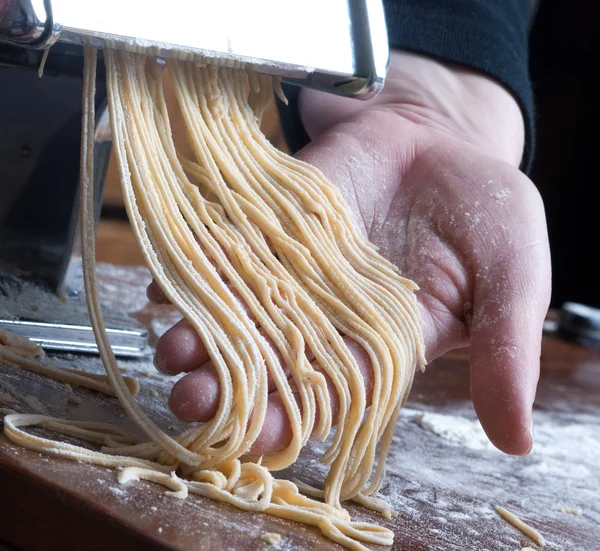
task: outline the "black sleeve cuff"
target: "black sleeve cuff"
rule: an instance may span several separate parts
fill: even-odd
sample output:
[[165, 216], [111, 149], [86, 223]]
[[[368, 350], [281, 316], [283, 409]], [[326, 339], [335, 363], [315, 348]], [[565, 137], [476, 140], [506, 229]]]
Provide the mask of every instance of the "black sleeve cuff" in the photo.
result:
[[525, 149], [521, 167], [524, 172], [530, 171], [534, 150], [534, 109], [532, 89], [528, 69], [528, 34], [532, 13], [531, 0], [384, 0], [390, 47], [421, 53], [469, 67], [486, 74], [503, 84], [514, 95], [522, 111], [525, 123]]

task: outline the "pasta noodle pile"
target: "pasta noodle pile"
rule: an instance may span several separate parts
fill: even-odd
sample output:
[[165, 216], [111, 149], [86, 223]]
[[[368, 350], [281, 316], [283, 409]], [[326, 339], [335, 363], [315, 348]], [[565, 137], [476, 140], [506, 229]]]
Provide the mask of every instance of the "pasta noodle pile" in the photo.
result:
[[[112, 132], [128, 215], [150, 271], [165, 294], [201, 336], [219, 378], [221, 396], [218, 411], [210, 422], [192, 425], [174, 439], [162, 431], [141, 409], [119, 371], [104, 328], [96, 283], [93, 208], [93, 135], [96, 50], [87, 46], [85, 54], [81, 192], [84, 277], [90, 317], [107, 376], [123, 407], [148, 439], [144, 441], [120, 429], [97, 423], [79, 424], [30, 414], [5, 417], [5, 431], [10, 438], [33, 449], [102, 465], [125, 467], [118, 481], [145, 478], [164, 484], [176, 498], [195, 492], [247, 510], [260, 511], [320, 527], [325, 536], [352, 549], [364, 549], [363, 543], [391, 545], [394, 533], [375, 524], [352, 522], [341, 501], [352, 500], [390, 516], [389, 507], [375, 497], [385, 477], [385, 463], [398, 414], [411, 387], [415, 364], [425, 365], [420, 317], [414, 292], [416, 285], [401, 276], [362, 235], [338, 190], [315, 168], [275, 149], [260, 131], [261, 116], [280, 90], [277, 78], [234, 69], [170, 59], [166, 62], [186, 129], [190, 154], [184, 155], [173, 140], [160, 67], [155, 56], [105, 49]], [[269, 376], [276, 385], [292, 427], [292, 440], [284, 450], [258, 459], [249, 453], [263, 426], [267, 405]], [[332, 441], [321, 460], [330, 467], [322, 493], [302, 484], [275, 479], [271, 473], [293, 464], [310, 437], [323, 440], [334, 430]], [[29, 435], [21, 429], [41, 424], [50, 430], [102, 445], [100, 452]], [[362, 374], [342, 335], [353, 340], [367, 352], [373, 371], [372, 396], [366, 396]], [[335, 428], [324, 373], [330, 378], [339, 397], [340, 411]]]

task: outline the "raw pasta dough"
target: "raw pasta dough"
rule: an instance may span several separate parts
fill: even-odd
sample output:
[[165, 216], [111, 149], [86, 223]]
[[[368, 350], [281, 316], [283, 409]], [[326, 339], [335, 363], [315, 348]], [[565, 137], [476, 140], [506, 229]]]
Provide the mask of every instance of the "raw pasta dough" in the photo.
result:
[[[249, 510], [260, 511], [320, 527], [325, 536], [352, 549], [364, 549], [363, 543], [391, 545], [393, 532], [373, 524], [352, 522], [340, 502], [351, 499], [391, 516], [389, 508], [375, 497], [385, 476], [385, 462], [399, 411], [408, 394], [416, 364], [425, 365], [420, 319], [412, 281], [402, 278], [359, 231], [339, 192], [317, 169], [277, 151], [260, 132], [260, 119], [279, 84], [273, 77], [174, 59], [166, 62], [185, 124], [191, 156], [184, 157], [174, 144], [158, 61], [152, 56], [109, 49], [104, 50], [113, 136], [128, 215], [150, 270], [165, 294], [201, 335], [220, 380], [221, 399], [215, 418], [171, 438], [150, 420], [133, 397], [118, 368], [106, 336], [97, 293], [93, 216], [93, 118], [96, 51], [88, 47], [85, 54], [81, 191], [84, 277], [91, 321], [105, 369], [119, 401], [149, 440], [145, 442], [104, 425], [87, 426], [30, 415], [7, 416], [4, 430], [11, 439], [34, 449], [99, 464], [126, 467], [119, 475], [119, 482], [142, 478], [165, 484], [173, 497], [184, 498], [190, 491]], [[332, 442], [322, 459], [330, 468], [322, 492], [312, 492], [325, 502], [303, 496], [294, 482], [275, 479], [271, 473], [292, 464], [310, 437], [324, 440], [334, 427], [324, 372], [330, 377], [339, 396], [340, 411]], [[269, 375], [275, 383], [292, 426], [292, 442], [280, 452], [259, 459], [248, 454], [261, 430], [266, 412]], [[29, 435], [21, 429], [40, 423], [52, 430], [102, 444], [100, 452]], [[352, 339], [365, 349], [373, 368], [373, 388], [368, 407], [361, 373], [342, 335]], [[323, 372], [314, 369], [307, 356], [309, 350]], [[279, 358], [290, 370], [285, 374]]]

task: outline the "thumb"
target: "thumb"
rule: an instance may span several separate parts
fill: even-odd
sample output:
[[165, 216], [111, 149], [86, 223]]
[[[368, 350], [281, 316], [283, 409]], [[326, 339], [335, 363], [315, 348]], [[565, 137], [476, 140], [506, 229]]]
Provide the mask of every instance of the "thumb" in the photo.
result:
[[539, 363], [543, 322], [548, 308], [550, 293], [550, 261], [543, 208], [537, 192], [533, 191], [534, 196], [523, 198], [513, 213], [520, 222], [518, 239], [510, 239], [499, 247], [492, 247], [486, 261], [476, 267], [473, 298], [473, 315], [471, 327], [471, 390], [473, 403], [484, 430], [494, 445], [504, 452], [517, 455], [529, 453], [533, 444], [532, 408], [539, 376]]

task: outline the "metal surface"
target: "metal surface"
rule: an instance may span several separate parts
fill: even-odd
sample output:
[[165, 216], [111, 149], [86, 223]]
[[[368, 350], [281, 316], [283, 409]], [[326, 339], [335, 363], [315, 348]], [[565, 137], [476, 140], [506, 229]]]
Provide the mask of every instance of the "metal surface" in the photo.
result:
[[[81, 57], [72, 55], [73, 46], [57, 45], [50, 53], [48, 60], [49, 69], [41, 80], [30, 68], [0, 66], [0, 174], [2, 197], [0, 204], [0, 258], [3, 262], [27, 271], [44, 280], [57, 292], [69, 295], [80, 289], [72, 277], [73, 255], [77, 256], [77, 241], [76, 237], [78, 209], [79, 158], [81, 129]], [[110, 135], [97, 133], [95, 152], [95, 171], [96, 207], [99, 212], [104, 178], [110, 154]], [[103, 78], [98, 78], [96, 107], [100, 121], [106, 100], [106, 88]], [[73, 66], [73, 71], [53, 70], [54, 65], [64, 66], [68, 63]], [[58, 64], [54, 59], [63, 59]]]
[[580, 303], [566, 302], [561, 308], [559, 312], [556, 332], [557, 336], [580, 345], [595, 348], [600, 348], [600, 309], [594, 308]]
[[69, 43], [119, 47], [133, 51], [152, 49], [156, 55], [253, 68], [262, 72], [283, 77], [293, 83], [342, 95], [369, 98], [383, 87], [389, 54], [383, 8], [380, 0], [287, 0], [219, 0], [172, 0], [168, 2], [141, 0], [103, 0], [102, 5], [75, 0], [52, 0], [54, 34], [60, 32], [59, 41]]
[[[89, 316], [83, 295], [62, 299], [45, 283], [7, 266], [0, 266], [0, 329], [5, 329], [24, 336], [43, 346], [46, 350], [69, 352], [79, 352], [97, 354], [98, 350], [92, 329], [89, 324]], [[104, 306], [103, 313], [108, 335], [115, 354], [121, 357], [138, 358], [150, 354], [147, 329], [136, 320], [125, 313], [122, 303], [117, 309]]]
[[4, 5], [0, 4], [4, 11], [0, 13], [0, 35], [5, 42], [31, 48], [47, 48], [55, 43], [61, 30], [60, 24], [56, 24], [54, 19], [51, 0], [5, 0]]
[[[77, 228], [77, 193], [79, 169], [81, 44], [117, 47], [132, 51], [151, 50], [155, 55], [244, 67], [279, 76], [292, 83], [341, 95], [369, 98], [383, 87], [389, 54], [384, 16], [381, 0], [254, 0], [172, 0], [168, 2], [141, 0], [103, 0], [102, 4], [77, 0], [0, 0], [0, 121], [3, 131], [0, 137], [0, 178], [3, 200], [0, 204], [0, 259], [45, 281], [62, 297], [77, 297], [81, 289], [80, 241]], [[51, 311], [40, 321], [0, 321], [52, 350], [97, 352], [91, 329], [84, 322], [58, 323]], [[143, 355], [146, 341], [145, 334], [123, 329], [122, 320], [116, 320], [110, 332], [116, 352], [131, 356]], [[110, 135], [99, 120], [95, 148], [96, 206], [98, 210], [110, 151]], [[42, 81], [31, 71], [39, 66], [42, 48], [51, 47]], [[101, 115], [106, 91], [100, 64], [96, 109]]]
[[[91, 327], [83, 325], [50, 323], [43, 322], [16, 320], [0, 320], [0, 329], [4, 329], [26, 337], [40, 345], [47, 350], [69, 352], [80, 352], [97, 354], [98, 350]], [[147, 331], [139, 328], [124, 328], [123, 321], [119, 319], [118, 328], [107, 327], [107, 332], [112, 349], [116, 356], [129, 357], [142, 357], [148, 354], [147, 341]], [[112, 323], [109, 318], [106, 323]]]

